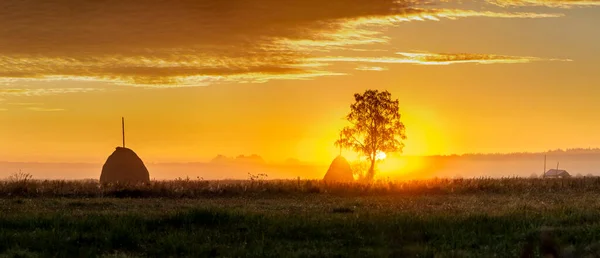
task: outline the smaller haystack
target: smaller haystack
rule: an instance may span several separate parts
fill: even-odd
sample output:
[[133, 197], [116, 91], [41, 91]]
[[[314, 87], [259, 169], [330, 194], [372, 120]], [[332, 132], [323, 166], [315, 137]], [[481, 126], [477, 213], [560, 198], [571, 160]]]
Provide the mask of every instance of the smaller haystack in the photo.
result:
[[123, 183], [145, 183], [150, 182], [149, 173], [143, 162], [133, 150], [123, 147], [117, 147], [115, 151], [109, 156], [106, 162], [103, 166], [100, 178], [100, 183], [114, 183], [118, 182]]
[[350, 182], [354, 181], [353, 173], [350, 165], [348, 161], [343, 157], [338, 155], [333, 161], [323, 179], [324, 181], [333, 182]]

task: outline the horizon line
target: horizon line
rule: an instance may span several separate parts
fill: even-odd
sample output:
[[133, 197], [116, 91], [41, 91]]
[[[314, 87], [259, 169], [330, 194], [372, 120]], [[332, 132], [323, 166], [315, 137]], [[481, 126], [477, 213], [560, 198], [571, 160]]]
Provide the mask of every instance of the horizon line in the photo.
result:
[[[274, 162], [265, 160], [261, 155], [255, 154], [245, 155], [241, 154], [236, 156], [226, 156], [221, 154], [217, 154], [211, 160], [185, 161], [179, 161], [145, 162], [147, 164], [191, 164], [195, 163], [198, 164], [241, 163], [275, 165], [285, 165], [287, 160], [296, 160], [297, 164], [288, 164], [291, 165], [313, 165], [320, 164], [323, 162], [305, 161], [294, 158], [289, 158], [283, 161]], [[600, 154], [600, 147], [589, 147], [587, 148], [568, 148], [564, 149], [560, 148], [543, 151], [503, 152], [496, 152], [464, 153], [460, 154], [456, 153], [452, 154], [439, 154], [417, 155], [406, 155], [400, 154], [400, 157], [457, 157], [480, 156], [500, 156], [523, 155], [536, 155], [561, 153], [566, 154]], [[55, 164], [100, 164], [102, 163], [88, 162], [59, 162], [37, 161], [18, 161], [0, 160], [0, 163], [6, 163]], [[236, 157], [243, 156], [250, 156], [255, 155], [261, 158], [265, 162], [236, 161]], [[214, 162], [213, 159], [220, 156], [231, 158], [231, 160], [222, 162]]]

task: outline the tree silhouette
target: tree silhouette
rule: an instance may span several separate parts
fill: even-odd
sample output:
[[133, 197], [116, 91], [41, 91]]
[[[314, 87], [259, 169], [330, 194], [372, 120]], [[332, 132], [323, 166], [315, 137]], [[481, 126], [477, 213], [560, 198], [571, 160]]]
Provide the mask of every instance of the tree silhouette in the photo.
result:
[[404, 146], [402, 140], [406, 139], [404, 124], [400, 121], [399, 104], [398, 100], [392, 100], [391, 95], [388, 91], [379, 92], [378, 90], [366, 90], [362, 95], [358, 93], [354, 95], [355, 101], [351, 106], [351, 111], [345, 118], [352, 124], [342, 129], [340, 140], [335, 141], [336, 146], [349, 148], [368, 158], [370, 165], [366, 178], [368, 180], [373, 180], [375, 173], [375, 166], [377, 159], [377, 154], [380, 152], [388, 153], [393, 152], [401, 152]]

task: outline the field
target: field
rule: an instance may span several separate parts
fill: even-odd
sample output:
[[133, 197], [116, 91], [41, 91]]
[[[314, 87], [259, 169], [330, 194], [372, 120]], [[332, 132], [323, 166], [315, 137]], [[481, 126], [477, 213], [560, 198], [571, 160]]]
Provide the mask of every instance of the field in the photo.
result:
[[530, 248], [532, 257], [539, 255], [538, 246], [570, 253], [575, 257], [600, 257], [600, 178], [560, 179], [442, 179], [406, 182], [378, 182], [371, 184], [329, 184], [319, 181], [263, 181], [259, 180], [227, 181], [182, 180], [154, 182], [147, 185], [101, 185], [91, 181], [35, 181], [23, 177], [0, 183], [0, 253], [5, 257], [92, 257], [99, 256], [122, 257], [457, 257], [519, 257]]

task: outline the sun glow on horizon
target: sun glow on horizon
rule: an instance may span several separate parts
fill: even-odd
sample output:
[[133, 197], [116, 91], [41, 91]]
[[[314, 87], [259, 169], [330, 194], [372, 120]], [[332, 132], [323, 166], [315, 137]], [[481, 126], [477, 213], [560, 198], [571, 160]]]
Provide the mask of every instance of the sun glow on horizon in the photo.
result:
[[398, 156], [394, 155], [392, 156], [388, 156], [386, 160], [379, 165], [378, 166], [382, 176], [396, 177], [399, 176], [413, 174], [418, 172], [424, 169], [425, 165], [423, 157], [413, 156], [408, 157], [406, 156]]

